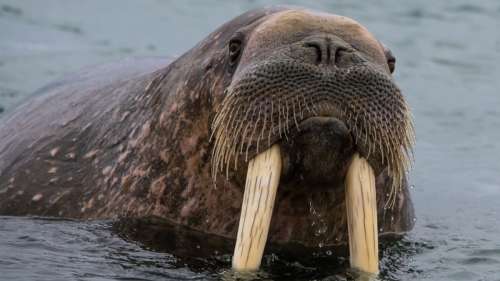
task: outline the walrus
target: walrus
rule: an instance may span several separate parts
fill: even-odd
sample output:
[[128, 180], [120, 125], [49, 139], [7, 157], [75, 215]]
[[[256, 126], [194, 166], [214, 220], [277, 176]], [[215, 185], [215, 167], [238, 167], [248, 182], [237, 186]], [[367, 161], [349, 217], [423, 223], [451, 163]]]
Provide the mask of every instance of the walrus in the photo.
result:
[[[374, 223], [361, 222], [363, 229], [373, 228], [375, 235], [402, 234], [413, 228], [414, 212], [408, 189], [407, 173], [411, 165], [414, 133], [410, 109], [392, 76], [395, 66], [394, 55], [364, 27], [350, 18], [304, 9], [279, 6], [257, 9], [245, 13], [224, 24], [179, 58], [137, 58], [107, 65], [90, 67], [38, 90], [34, 97], [3, 118], [0, 129], [0, 214], [53, 216], [83, 219], [155, 217], [202, 232], [238, 240], [236, 254], [245, 252], [244, 263], [248, 262], [249, 249], [270, 241], [277, 243], [296, 243], [310, 247], [348, 244], [352, 214], [374, 203]], [[349, 207], [347, 186], [373, 186], [373, 199], [362, 198], [357, 208]], [[361, 172], [351, 172], [354, 161]]]

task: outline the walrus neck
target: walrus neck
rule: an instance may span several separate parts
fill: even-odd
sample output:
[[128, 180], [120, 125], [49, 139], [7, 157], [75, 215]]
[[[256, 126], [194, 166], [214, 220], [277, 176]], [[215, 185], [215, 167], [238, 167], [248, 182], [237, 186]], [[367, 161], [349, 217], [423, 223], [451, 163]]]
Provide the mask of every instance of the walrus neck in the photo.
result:
[[[124, 214], [133, 217], [155, 215], [177, 223], [184, 223], [196, 227], [202, 219], [200, 212], [204, 209], [209, 208], [208, 203], [195, 203], [202, 201], [207, 201], [204, 192], [211, 193], [207, 186], [214, 186], [210, 176], [210, 148], [209, 121], [212, 113], [209, 96], [211, 92], [216, 90], [217, 84], [208, 85], [199, 82], [203, 76], [210, 75], [201, 68], [195, 68], [185, 72], [185, 81], [178, 81], [178, 77], [174, 79], [169, 73], [171, 69], [177, 67], [175, 63], [167, 68], [154, 74], [144, 92], [146, 99], [145, 106], [152, 109], [152, 118], [142, 125], [135, 138], [137, 154], [128, 167], [127, 175], [142, 175], [124, 186], [132, 187], [127, 192], [136, 194], [133, 200], [138, 208], [126, 208], [131, 211]], [[134, 190], [134, 185], [146, 187], [141, 190]], [[144, 181], [140, 185], [135, 183], [139, 181]]]

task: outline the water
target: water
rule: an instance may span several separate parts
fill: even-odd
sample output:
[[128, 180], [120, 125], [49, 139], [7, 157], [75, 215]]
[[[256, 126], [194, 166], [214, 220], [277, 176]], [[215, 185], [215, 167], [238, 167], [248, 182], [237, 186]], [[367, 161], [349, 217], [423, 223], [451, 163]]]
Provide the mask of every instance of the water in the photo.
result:
[[[393, 50], [397, 58], [396, 77], [413, 110], [417, 132], [416, 163], [410, 179], [414, 187], [412, 194], [418, 219], [414, 230], [401, 242], [388, 242], [383, 253], [381, 280], [500, 280], [500, 143], [500, 2], [492, 0], [474, 1], [314, 1], [289, 1], [289, 3], [345, 15], [357, 19]], [[10, 110], [36, 89], [64, 74], [88, 65], [131, 56], [156, 55], [179, 55], [225, 21], [246, 10], [264, 5], [271, 1], [148, 1], [0, 0], [0, 112]], [[5, 217], [0, 219], [0, 280], [178, 280], [235, 279], [227, 270], [230, 264], [228, 255], [215, 253], [207, 258], [179, 258], [178, 249], [155, 247], [124, 238], [113, 231], [111, 222], [85, 222]], [[316, 257], [304, 262], [285, 261], [281, 255], [266, 256], [264, 271], [254, 278], [265, 280], [343, 280], [355, 278], [356, 274], [345, 270], [345, 261], [337, 261], [339, 270], [333, 270], [328, 257]]]

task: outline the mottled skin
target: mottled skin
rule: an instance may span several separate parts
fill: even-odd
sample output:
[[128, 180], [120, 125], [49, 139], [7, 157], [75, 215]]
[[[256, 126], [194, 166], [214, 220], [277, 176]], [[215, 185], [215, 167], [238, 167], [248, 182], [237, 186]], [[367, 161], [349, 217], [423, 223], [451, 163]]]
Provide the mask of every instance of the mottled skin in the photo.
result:
[[[227, 44], [237, 31], [253, 37], [247, 43], [248, 52], [241, 57], [240, 65], [259, 56], [258, 48], [251, 49], [252, 44], [266, 44], [270, 46], [288, 40], [287, 33], [301, 26], [280, 23], [278, 15], [289, 8], [276, 7], [250, 11], [225, 24], [182, 56], [171, 63], [166, 59], [159, 58], [139, 59], [103, 67], [90, 68], [41, 89], [35, 97], [0, 121], [0, 214], [57, 216], [86, 219], [154, 216], [204, 232], [234, 238], [237, 230], [242, 197], [245, 165], [228, 176], [218, 175], [214, 184], [211, 173], [211, 123], [224, 94], [224, 89], [231, 83], [233, 72], [229, 70]], [[345, 243], [347, 236], [343, 184], [342, 178], [330, 183], [331, 188], [309, 188], [286, 175], [280, 186], [269, 237], [276, 242], [294, 241], [309, 246]], [[383, 170], [378, 169], [377, 188], [380, 233], [401, 233], [413, 228], [413, 209], [405, 182], [394, 209], [383, 210], [391, 180]], [[378, 44], [367, 31], [355, 22], [340, 17], [325, 19], [331, 15], [298, 10], [287, 17], [297, 17], [296, 25], [304, 25], [304, 17], [308, 22], [307, 33], [341, 32], [359, 42], [360, 46]], [[389, 71], [382, 46], [366, 49], [369, 54]]]

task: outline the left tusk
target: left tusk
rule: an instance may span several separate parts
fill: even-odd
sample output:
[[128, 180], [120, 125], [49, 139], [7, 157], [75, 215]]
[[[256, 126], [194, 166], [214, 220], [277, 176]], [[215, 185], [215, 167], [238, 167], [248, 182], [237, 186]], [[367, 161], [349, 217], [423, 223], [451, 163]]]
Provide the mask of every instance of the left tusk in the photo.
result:
[[369, 273], [379, 273], [378, 242], [377, 211], [375, 181], [374, 170], [367, 161], [356, 153], [353, 158], [347, 173], [346, 180], [346, 198], [347, 216], [349, 239], [350, 263], [351, 267]]
[[275, 144], [270, 148], [259, 154], [249, 162], [242, 206], [237, 237], [232, 264], [234, 270], [241, 271], [249, 271], [258, 270], [260, 266], [268, 234], [275, 199], [281, 173], [281, 155], [279, 145]]

